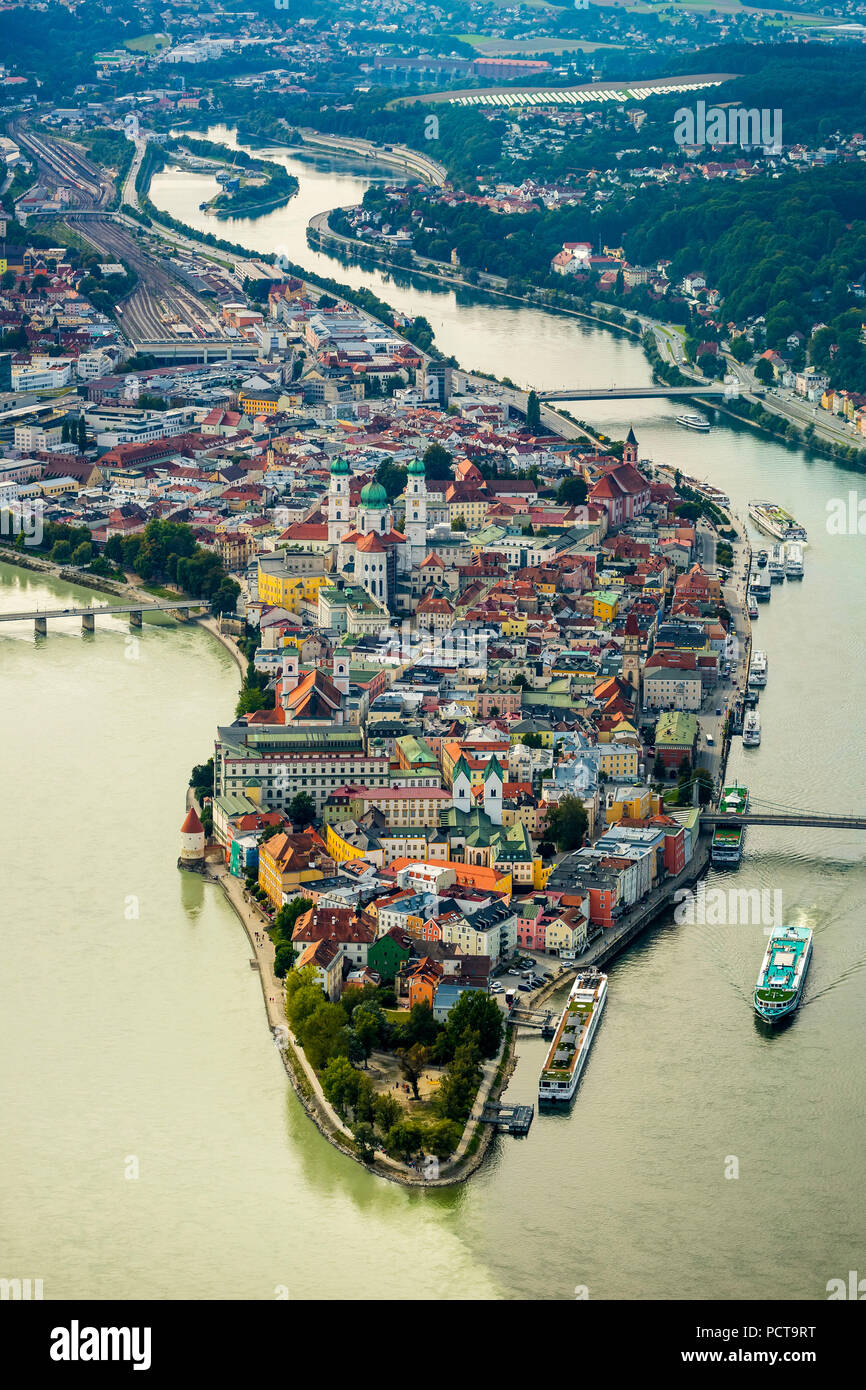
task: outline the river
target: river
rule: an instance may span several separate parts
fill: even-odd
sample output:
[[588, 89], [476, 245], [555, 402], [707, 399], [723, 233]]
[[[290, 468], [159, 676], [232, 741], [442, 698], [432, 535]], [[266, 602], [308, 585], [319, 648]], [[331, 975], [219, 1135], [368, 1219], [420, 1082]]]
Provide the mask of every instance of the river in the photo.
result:
[[[822, 831], [751, 829], [738, 875], [710, 875], [709, 884], [782, 891], [785, 920], [813, 925], [816, 945], [804, 1004], [790, 1026], [769, 1036], [752, 1014], [751, 994], [765, 944], [764, 925], [663, 924], [612, 966], [608, 1007], [571, 1114], [536, 1117], [528, 1139], [498, 1139], [482, 1170], [457, 1191], [412, 1194], [372, 1177], [329, 1147], [299, 1108], [270, 1041], [243, 931], [217, 892], [175, 871], [183, 786], [191, 763], [208, 757], [215, 723], [230, 716], [238, 678], [227, 654], [202, 630], [148, 622], [135, 648], [120, 622], [83, 637], [73, 622], [35, 643], [31, 628], [0, 629], [0, 679], [7, 722], [5, 825], [7, 876], [1, 1011], [5, 1056], [16, 1060], [3, 1079], [4, 1262], [10, 1274], [45, 1278], [46, 1296], [209, 1297], [407, 1297], [572, 1299], [581, 1287], [593, 1298], [824, 1298], [827, 1281], [857, 1267], [866, 1205], [857, 1165], [866, 1140], [866, 1084], [858, 1056], [866, 981], [865, 879], [862, 836]], [[739, 511], [751, 495], [778, 498], [809, 528], [805, 580], [775, 588], [755, 627], [755, 644], [769, 651], [770, 681], [762, 697], [763, 745], [754, 751], [735, 745], [730, 766], [759, 800], [818, 808], [863, 809], [859, 683], [866, 632], [866, 597], [859, 579], [863, 539], [826, 534], [826, 502], [856, 486], [855, 475], [725, 423], [703, 436], [680, 430], [666, 402], [573, 409], [616, 436], [633, 423], [643, 457], [675, 464], [728, 490]], [[341, 160], [283, 158], [302, 188], [288, 208], [220, 229], [258, 253], [282, 248], [312, 271], [370, 285], [397, 308], [429, 317], [441, 348], [476, 368], [540, 386], [649, 382], [648, 367], [634, 342], [535, 311], [472, 303], [351, 269], [305, 247], [304, 226], [313, 212], [358, 200], [371, 174]], [[214, 181], [166, 172], [153, 181], [153, 202], [194, 226], [215, 229], [198, 208]], [[2, 566], [0, 604], [7, 610], [71, 597], [69, 587]], [[523, 1036], [508, 1100], [533, 1100], [545, 1044]], [[128, 1157], [139, 1158], [140, 1177], [124, 1178]]]

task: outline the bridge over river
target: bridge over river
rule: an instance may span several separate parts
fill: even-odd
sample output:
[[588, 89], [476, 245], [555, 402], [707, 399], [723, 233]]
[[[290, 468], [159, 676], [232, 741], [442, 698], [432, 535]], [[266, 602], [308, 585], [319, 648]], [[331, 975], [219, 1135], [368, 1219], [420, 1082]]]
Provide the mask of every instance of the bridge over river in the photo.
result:
[[[734, 385], [703, 385], [695, 383], [688, 386], [672, 387], [661, 384], [648, 387], [627, 388], [615, 386], [589, 389], [571, 388], [536, 392], [540, 402], [561, 401], [580, 401], [607, 400], [705, 397], [734, 399], [740, 389]], [[762, 388], [752, 389], [750, 395], [765, 395]]]
[[779, 812], [771, 811], [751, 811], [741, 814], [718, 812], [701, 812], [701, 824], [709, 827], [722, 826], [732, 827], [754, 825], [823, 828], [845, 830], [866, 830], [866, 816], [845, 815], [802, 811]]
[[188, 621], [194, 610], [198, 616], [202, 610], [210, 613], [210, 606], [207, 601], [180, 600], [176, 601], [133, 602], [126, 604], [115, 604], [80, 606], [63, 609], [41, 609], [0, 613], [0, 623], [19, 621], [34, 621], [36, 635], [46, 635], [48, 620], [81, 617], [83, 631], [94, 631], [96, 617], [129, 615], [131, 626], [140, 628], [143, 623], [143, 614], [153, 612], [173, 613], [180, 621]]

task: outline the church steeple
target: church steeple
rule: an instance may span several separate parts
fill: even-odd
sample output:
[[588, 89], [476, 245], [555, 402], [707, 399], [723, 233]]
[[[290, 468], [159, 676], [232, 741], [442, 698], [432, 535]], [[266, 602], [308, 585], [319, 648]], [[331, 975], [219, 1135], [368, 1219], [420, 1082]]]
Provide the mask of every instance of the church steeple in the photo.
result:
[[623, 449], [623, 462], [634, 465], [637, 465], [638, 449], [638, 443], [632, 427], [630, 427]]

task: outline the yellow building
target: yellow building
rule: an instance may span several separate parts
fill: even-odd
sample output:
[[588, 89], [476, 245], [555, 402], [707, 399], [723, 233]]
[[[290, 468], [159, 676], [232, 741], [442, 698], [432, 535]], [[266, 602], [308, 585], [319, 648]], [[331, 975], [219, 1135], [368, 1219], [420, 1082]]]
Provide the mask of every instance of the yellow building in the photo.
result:
[[594, 591], [592, 595], [593, 601], [593, 616], [600, 621], [607, 623], [613, 622], [616, 617], [621, 596], [616, 591], [609, 589], [605, 590]]
[[304, 610], [303, 605], [317, 609], [319, 589], [332, 583], [332, 576], [324, 574], [311, 574], [287, 575], [275, 572], [268, 566], [263, 568], [261, 560], [258, 567], [258, 597], [264, 603], [270, 606], [283, 607], [286, 611], [301, 615]]
[[643, 819], [656, 814], [661, 814], [663, 809], [663, 796], [651, 792], [648, 788], [637, 789], [632, 787], [625, 787], [615, 794], [616, 798], [606, 810], [606, 820], [608, 825], [616, 823], [624, 818]]
[[490, 504], [487, 499], [479, 498], [466, 498], [449, 501], [449, 522], [453, 522], [458, 518], [462, 518], [466, 529], [470, 531], [481, 528], [485, 523]]
[[268, 416], [278, 413], [282, 407], [280, 398], [276, 393], [264, 391], [252, 391], [248, 393], [242, 390], [238, 396], [239, 406], [242, 412], [251, 417], [262, 415]]
[[323, 879], [324, 875], [321, 870], [309, 866], [308, 856], [294, 848], [286, 834], [276, 834], [259, 845], [259, 870], [258, 881], [272, 905], [278, 908], [282, 906], [285, 898], [295, 895], [302, 884]]
[[639, 761], [639, 754], [636, 748], [625, 745], [612, 744], [599, 747], [599, 771], [601, 776], [607, 779], [614, 780], [636, 777], [638, 773]]

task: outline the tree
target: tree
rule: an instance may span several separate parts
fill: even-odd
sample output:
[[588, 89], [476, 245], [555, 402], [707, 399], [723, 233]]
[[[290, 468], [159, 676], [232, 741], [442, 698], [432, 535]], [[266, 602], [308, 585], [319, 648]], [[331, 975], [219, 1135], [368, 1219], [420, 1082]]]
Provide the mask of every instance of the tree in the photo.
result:
[[765, 385], [770, 385], [774, 380], [774, 374], [773, 369], [770, 363], [767, 359], [762, 357], [757, 362], [754, 369], [756, 378]]
[[287, 943], [282, 943], [275, 950], [274, 973], [280, 979], [284, 978], [292, 967], [296, 958], [297, 953], [293, 946]]
[[354, 1106], [358, 1094], [359, 1074], [345, 1057], [337, 1056], [329, 1060], [322, 1074], [322, 1088], [326, 1097], [342, 1117], [346, 1115], [347, 1108]]
[[457, 1049], [442, 1079], [434, 1102], [437, 1111], [442, 1118], [464, 1123], [470, 1112], [481, 1078], [478, 1048], [470, 1035]]
[[397, 1046], [408, 1048], [417, 1042], [430, 1046], [441, 1031], [441, 1026], [435, 1019], [430, 1005], [424, 1000], [413, 1005], [406, 1019], [401, 1022], [395, 1041]]
[[407, 1050], [398, 1048], [397, 1057], [400, 1065], [401, 1073], [410, 1084], [415, 1099], [419, 1099], [419, 1088], [418, 1083], [423, 1072], [429, 1061], [428, 1049], [419, 1043], [415, 1043]]
[[302, 827], [312, 824], [316, 818], [316, 811], [314, 802], [307, 792], [301, 791], [293, 797], [287, 809], [288, 817], [294, 825], [298, 825]]
[[257, 687], [243, 689], [236, 704], [236, 716], [265, 709], [267, 704], [264, 693]]
[[546, 821], [546, 836], [554, 841], [560, 851], [567, 851], [579, 848], [585, 838], [588, 822], [586, 811], [580, 799], [572, 795], [565, 795], [549, 809]]
[[428, 480], [452, 479], [453, 459], [449, 451], [437, 441], [429, 445], [422, 458], [425, 468], [425, 475]]
[[71, 559], [71, 547], [69, 542], [65, 540], [59, 540], [53, 544], [50, 557], [53, 562], [64, 565], [69, 563]]
[[[293, 899], [282, 907], [277, 913], [271, 930], [278, 933], [284, 937], [290, 937], [298, 918], [314, 906], [313, 900], [301, 897]], [[276, 830], [281, 831], [283, 827], [277, 826]]]
[[557, 502], [564, 505], [582, 505], [586, 502], [587, 492], [587, 485], [583, 478], [574, 476], [563, 480], [558, 487], [556, 497]]
[[441, 1119], [429, 1127], [426, 1133], [424, 1141], [424, 1147], [426, 1151], [441, 1159], [449, 1157], [458, 1146], [462, 1133], [461, 1125], [453, 1120]]
[[375, 1124], [383, 1135], [387, 1135], [392, 1126], [398, 1122], [402, 1113], [402, 1109], [396, 1097], [387, 1092], [375, 1096], [373, 1105]]
[[362, 1122], [355, 1125], [353, 1133], [360, 1160], [367, 1165], [375, 1158], [376, 1143], [376, 1135], [372, 1125], [366, 1122]]
[[298, 1035], [308, 1059], [315, 1070], [320, 1071], [332, 1057], [340, 1055], [345, 1057], [348, 1050], [348, 1040], [345, 1027], [345, 1014], [339, 1007], [322, 999], [316, 1009], [305, 1019]]
[[374, 1011], [362, 1004], [355, 1011], [353, 1017], [353, 1027], [355, 1035], [363, 1053], [363, 1059], [365, 1068], [370, 1053], [381, 1040], [381, 1028], [379, 1019]]
[[541, 424], [540, 403], [537, 394], [534, 389], [529, 392], [527, 401], [526, 422], [527, 429], [533, 434], [538, 434]]
[[463, 515], [457, 515], [451, 521], [450, 528], [452, 532], [465, 532], [467, 528]]
[[195, 789], [199, 801], [204, 796], [213, 796], [214, 788], [214, 760], [212, 756], [206, 764], [194, 766], [190, 777], [189, 785]]
[[394, 1124], [388, 1132], [385, 1142], [386, 1151], [393, 1157], [407, 1161], [421, 1150], [423, 1142], [423, 1132], [420, 1125], [410, 1120], [401, 1120]]
[[476, 1038], [481, 1055], [488, 1058], [494, 1057], [499, 1050], [504, 1025], [502, 1011], [495, 998], [480, 990], [462, 991], [457, 1002], [450, 1011], [446, 1023], [446, 1030], [454, 1041], [456, 1049], [469, 1036]]
[[385, 490], [389, 501], [396, 499], [405, 489], [407, 476], [407, 469], [386, 461], [379, 465], [375, 475], [376, 479]]
[[83, 414], [78, 417], [77, 441], [80, 453], [85, 451], [87, 442], [87, 429], [84, 415]]
[[93, 552], [93, 548], [91, 542], [84, 542], [75, 549], [72, 554], [72, 562], [77, 566], [86, 566], [91, 563]]
[[737, 335], [731, 339], [730, 348], [731, 354], [741, 363], [747, 362], [752, 355], [753, 351], [752, 345], [748, 338], [743, 335]]

